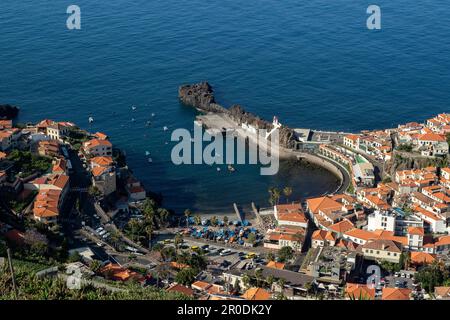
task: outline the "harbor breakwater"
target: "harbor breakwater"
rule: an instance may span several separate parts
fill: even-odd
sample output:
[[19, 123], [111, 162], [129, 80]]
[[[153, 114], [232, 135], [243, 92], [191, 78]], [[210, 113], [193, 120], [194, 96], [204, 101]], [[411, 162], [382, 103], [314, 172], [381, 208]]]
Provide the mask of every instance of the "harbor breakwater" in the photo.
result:
[[[204, 126], [210, 129], [224, 130], [229, 128], [237, 129], [236, 132], [242, 132], [242, 125], [249, 125], [256, 128], [269, 131], [274, 128], [274, 124], [244, 110], [242, 106], [236, 104], [227, 109], [216, 102], [212, 86], [207, 82], [183, 85], [179, 87], [178, 95], [181, 102], [188, 106], [193, 107], [205, 115], [197, 117]], [[341, 182], [339, 187], [335, 192], [341, 192], [346, 190], [351, 182], [350, 174], [345, 167], [329, 159], [310, 152], [304, 152], [297, 150], [298, 142], [293, 129], [282, 125], [279, 129], [279, 155], [280, 159], [296, 159], [321, 167], [335, 175]], [[215, 120], [211, 120], [214, 116]]]

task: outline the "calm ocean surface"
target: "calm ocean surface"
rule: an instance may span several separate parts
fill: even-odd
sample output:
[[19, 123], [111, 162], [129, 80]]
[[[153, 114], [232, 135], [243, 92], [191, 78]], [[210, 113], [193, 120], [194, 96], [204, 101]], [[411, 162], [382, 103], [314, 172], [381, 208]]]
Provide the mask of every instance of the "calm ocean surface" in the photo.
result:
[[[54, 0], [0, 0], [0, 103], [12, 103], [21, 106], [20, 121], [35, 121], [45, 118], [73, 121], [88, 130], [108, 132], [114, 144], [126, 151], [130, 166], [150, 190], [163, 193], [166, 205], [177, 210], [193, 208], [201, 212], [229, 211], [234, 201], [244, 205], [254, 201], [264, 206], [267, 202], [269, 186], [294, 186], [294, 197], [318, 195], [335, 188], [335, 178], [322, 171], [303, 168], [283, 168], [276, 177], [260, 177], [259, 168], [252, 166], [237, 166], [237, 172], [229, 173], [223, 165], [221, 172], [210, 166], [173, 166], [170, 160], [170, 132], [161, 128], [192, 128], [195, 111], [178, 103], [176, 90], [180, 84], [207, 80], [215, 87], [217, 100], [227, 106], [233, 103], [243, 104], [248, 110], [270, 119], [276, 114], [282, 123], [295, 127], [351, 131], [387, 127], [410, 120], [423, 120], [437, 112], [449, 111], [450, 91], [450, 2], [437, 0], [409, 1], [375, 1], [382, 8], [382, 31], [366, 30], [366, 7], [373, 2], [344, 0], [255, 0], [247, 1], [225, 0], [114, 0], [103, 1], [81, 0], [68, 1]], [[82, 31], [66, 30], [66, 7], [71, 4], [80, 5], [82, 13]], [[148, 163], [145, 151], [150, 151], [154, 163]], [[91, 114], [96, 121], [90, 126], [86, 120]], [[144, 125], [149, 118], [152, 122], [150, 129]], [[139, 108], [131, 112], [131, 104]]]

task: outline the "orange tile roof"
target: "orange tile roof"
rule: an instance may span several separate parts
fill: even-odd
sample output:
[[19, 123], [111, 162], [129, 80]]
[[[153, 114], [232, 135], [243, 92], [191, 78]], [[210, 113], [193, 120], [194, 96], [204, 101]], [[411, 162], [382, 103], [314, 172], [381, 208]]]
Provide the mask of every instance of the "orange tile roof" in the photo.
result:
[[93, 148], [99, 146], [101, 146], [112, 147], [112, 143], [107, 140], [93, 139], [84, 143], [85, 148], [89, 148], [87, 149]]
[[439, 246], [450, 245], [450, 235], [446, 235], [448, 236], [442, 236], [438, 238], [438, 241], [434, 243], [435, 246]]
[[100, 156], [99, 157], [95, 157], [91, 159], [90, 158], [90, 162], [98, 166], [102, 166], [104, 167], [111, 166], [113, 162], [113, 161], [112, 157]]
[[93, 135], [96, 137], [101, 140], [105, 140], [109, 137], [105, 134], [100, 132], [97, 132]]
[[410, 295], [412, 291], [411, 289], [403, 288], [393, 288], [387, 287], [382, 289], [382, 300], [410, 300]]
[[433, 133], [425, 133], [421, 135], [419, 135], [418, 140], [427, 141], [444, 142], [446, 141], [446, 139], [444, 135], [437, 134]]
[[374, 288], [370, 288], [366, 285], [351, 283], [347, 283], [346, 285], [345, 292], [346, 296], [352, 299], [359, 300], [357, 299], [370, 300], [374, 300], [375, 298], [375, 290]]
[[102, 167], [98, 166], [100, 167], [94, 167], [91, 171], [93, 176], [97, 177], [103, 174], [107, 169], [108, 168]]
[[335, 210], [337, 211], [342, 209], [342, 204], [334, 200], [329, 197], [325, 196], [326, 197], [323, 197], [307, 199], [307, 203], [308, 207], [312, 213], [316, 214], [319, 210], [323, 211], [324, 210]]
[[369, 231], [364, 230], [356, 228], [346, 232], [345, 235], [356, 238], [368, 241], [369, 240], [374, 238], [375, 236], [376, 238], [375, 234]]
[[307, 220], [304, 214], [303, 213], [295, 212], [291, 212], [287, 213], [279, 213], [278, 216], [278, 220], [281, 221], [287, 221], [301, 223], [307, 223]]
[[50, 183], [55, 186], [61, 189], [64, 189], [67, 185], [69, 182], [69, 176], [61, 174], [58, 174], [54, 176]]
[[109, 274], [114, 280], [126, 281], [132, 278], [136, 279], [141, 280], [143, 277], [137, 273], [124, 268], [117, 264], [109, 263], [110, 264], [106, 265], [100, 269], [100, 272], [105, 274]]
[[354, 224], [350, 221], [347, 219], [343, 219], [343, 220], [328, 227], [329, 230], [338, 233], [344, 233], [354, 228]]
[[432, 254], [424, 252], [411, 252], [411, 262], [417, 264], [429, 264], [435, 261], [436, 260], [435, 258], [436, 256]]
[[313, 240], [318, 240], [322, 241], [326, 240], [331, 241], [335, 241], [336, 239], [333, 233], [330, 232], [325, 230], [317, 230], [313, 232], [312, 237]]
[[52, 168], [52, 172], [57, 173], [64, 173], [66, 170], [66, 161], [63, 159], [57, 159], [55, 164], [54, 164]]
[[435, 287], [435, 295], [438, 296], [445, 297], [449, 297], [450, 295], [450, 287], [448, 286], [438, 286], [440, 287]]
[[266, 266], [270, 268], [279, 269], [284, 269], [285, 265], [284, 263], [273, 261], [269, 261]]
[[173, 284], [167, 289], [166, 290], [166, 291], [171, 292], [178, 292], [188, 296], [193, 296], [194, 294], [194, 292], [191, 288], [184, 286], [180, 284]]
[[424, 234], [424, 228], [418, 227], [408, 227], [408, 234], [415, 235], [424, 236], [425, 232]]
[[248, 289], [241, 297], [245, 298], [247, 300], [269, 300], [270, 298], [270, 293], [265, 290], [265, 289], [253, 287], [253, 288]]
[[194, 289], [202, 291], [206, 291], [207, 289], [211, 287], [211, 284], [207, 282], [203, 281], [194, 281], [196, 282], [192, 283], [191, 288]]

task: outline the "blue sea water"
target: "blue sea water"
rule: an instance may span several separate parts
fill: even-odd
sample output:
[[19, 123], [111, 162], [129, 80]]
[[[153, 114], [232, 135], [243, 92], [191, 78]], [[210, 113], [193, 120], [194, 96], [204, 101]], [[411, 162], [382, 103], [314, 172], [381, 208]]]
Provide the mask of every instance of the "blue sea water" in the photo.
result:
[[[421, 121], [439, 112], [448, 111], [450, 75], [450, 2], [441, 0], [397, 1], [303, 0], [113, 0], [103, 1], [81, 0], [1, 0], [0, 8], [0, 103], [11, 103], [21, 106], [20, 121], [35, 121], [45, 118], [73, 121], [88, 130], [108, 132], [114, 144], [127, 151], [129, 165], [150, 189], [164, 194], [166, 206], [179, 210], [190, 207], [202, 212], [230, 210], [233, 202], [267, 204], [267, 187], [289, 185], [294, 186], [294, 197], [317, 195], [335, 188], [335, 178], [322, 171], [299, 168], [284, 168], [278, 176], [260, 177], [259, 168], [252, 166], [238, 167], [234, 174], [208, 166], [174, 166], [170, 161], [170, 131], [176, 128], [192, 128], [195, 111], [178, 103], [177, 89], [180, 84], [208, 80], [215, 88], [217, 101], [227, 106], [237, 103], [267, 119], [277, 115], [282, 123], [295, 127], [351, 131], [389, 127], [408, 121]], [[366, 10], [369, 4], [378, 4], [382, 11], [382, 30], [372, 32], [366, 28]], [[66, 27], [66, 8], [72, 4], [80, 5], [82, 15], [82, 30], [69, 31]], [[90, 114], [96, 119], [91, 126], [86, 120]], [[145, 150], [150, 152], [153, 163], [147, 161]], [[152, 120], [152, 128], [145, 127], [146, 120]], [[131, 104], [139, 107], [132, 113]], [[171, 130], [163, 131], [165, 125]]]

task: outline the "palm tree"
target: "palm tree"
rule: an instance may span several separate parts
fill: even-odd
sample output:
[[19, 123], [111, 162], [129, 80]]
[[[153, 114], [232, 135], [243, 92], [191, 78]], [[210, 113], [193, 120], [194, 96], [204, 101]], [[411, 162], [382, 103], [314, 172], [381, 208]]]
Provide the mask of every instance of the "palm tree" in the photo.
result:
[[175, 235], [174, 240], [175, 247], [177, 252], [178, 252], [179, 246], [179, 245], [183, 243], [184, 239], [183, 241], [183, 236], [179, 233]]
[[90, 265], [90, 270], [94, 272], [95, 273], [96, 273], [100, 270], [101, 266], [101, 262], [98, 260], [93, 260], [91, 264]]
[[156, 210], [156, 204], [154, 201], [154, 200], [148, 198], [144, 201], [143, 208], [143, 212], [145, 219], [148, 223], [154, 223], [155, 214]]
[[269, 203], [272, 205], [275, 205], [279, 203], [279, 201], [281, 193], [279, 189], [275, 187], [270, 187], [268, 191], [270, 195], [269, 199]]
[[284, 278], [280, 278], [277, 282], [281, 289], [281, 293], [283, 293], [285, 284], [286, 284], [286, 280]]
[[169, 215], [170, 217], [170, 213], [167, 209], [163, 208], [159, 208], [157, 211], [159, 216], [164, 223], [166, 223], [168, 219]]
[[261, 287], [262, 286], [261, 284], [263, 277], [262, 269], [258, 268], [257, 270], [256, 268], [255, 275], [256, 285], [257, 287]]
[[244, 274], [242, 278], [243, 286], [244, 284], [244, 289], [248, 289], [250, 285], [250, 277], [246, 274]]
[[186, 219], [186, 226], [188, 229], [189, 225], [189, 218], [191, 217], [192, 213], [190, 209], [186, 209], [184, 212], [184, 215]]
[[200, 225], [201, 223], [201, 217], [198, 215], [197, 214], [194, 218], [196, 225]]
[[118, 244], [119, 244], [120, 240], [121, 237], [119, 232], [115, 230], [114, 229], [111, 233], [110, 240], [114, 246], [115, 247], [117, 248]]
[[223, 219], [224, 225], [227, 226], [229, 221], [229, 220], [228, 216], [224, 216]]
[[148, 240], [148, 246], [151, 250], [151, 245], [153, 233], [154, 229], [153, 231], [153, 226], [150, 224], [145, 227], [145, 232], [147, 236]]
[[213, 216], [211, 219], [211, 224], [212, 226], [216, 226], [218, 224], [218, 220], [216, 216]]
[[275, 282], [275, 279], [273, 275], [269, 275], [266, 279], [267, 285], [268, 283], [269, 288], [271, 288], [273, 283]]
[[293, 191], [291, 187], [287, 187], [287, 186], [283, 188], [283, 193], [286, 198], [286, 203], [290, 202], [289, 201], [289, 198], [292, 194]]

